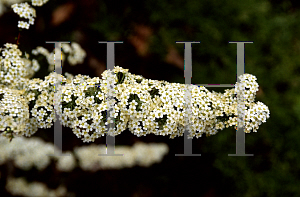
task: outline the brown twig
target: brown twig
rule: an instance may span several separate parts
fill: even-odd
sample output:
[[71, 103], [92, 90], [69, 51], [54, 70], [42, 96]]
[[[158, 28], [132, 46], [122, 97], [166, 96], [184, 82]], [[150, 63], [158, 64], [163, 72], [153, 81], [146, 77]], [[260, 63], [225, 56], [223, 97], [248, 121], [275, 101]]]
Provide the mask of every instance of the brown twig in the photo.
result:
[[17, 42], [17, 45], [19, 45], [20, 33], [19, 31]]

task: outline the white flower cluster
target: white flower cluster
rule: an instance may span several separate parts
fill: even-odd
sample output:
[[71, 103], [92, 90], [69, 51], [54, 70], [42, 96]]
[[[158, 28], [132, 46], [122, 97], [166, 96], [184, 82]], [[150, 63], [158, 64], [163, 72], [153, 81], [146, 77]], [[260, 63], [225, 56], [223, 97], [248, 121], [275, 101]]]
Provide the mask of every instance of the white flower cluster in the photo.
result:
[[74, 66], [74, 65], [83, 63], [84, 58], [86, 57], [86, 53], [81, 47], [78, 43], [72, 42], [70, 47], [70, 45], [66, 43], [62, 43], [61, 45], [64, 52], [69, 54], [67, 59], [70, 64], [70, 65]]
[[[86, 58], [86, 53], [77, 42], [72, 42], [71, 45], [67, 43], [61, 43], [62, 51], [63, 51], [61, 56], [62, 64], [63, 65], [66, 58], [66, 54], [68, 54], [67, 60], [71, 66], [75, 66], [74, 65], [83, 63], [85, 56]], [[54, 49], [51, 53], [46, 49], [40, 46], [35, 49], [32, 50], [32, 54], [36, 55], [40, 54], [46, 57], [49, 65], [48, 70], [50, 72], [54, 70], [55, 64], [54, 59], [55, 55], [55, 51]]]
[[149, 167], [155, 163], [160, 163], [165, 155], [170, 151], [167, 145], [163, 143], [152, 143], [146, 144], [141, 142], [137, 142], [132, 147], [126, 146], [116, 146], [115, 150], [115, 154], [123, 154], [123, 156], [96, 156], [99, 154], [105, 154], [106, 149], [106, 145], [96, 145], [92, 144], [88, 146], [75, 147], [74, 151], [76, 155], [79, 160], [79, 164], [82, 169], [88, 171], [96, 171], [102, 169], [115, 169], [130, 168], [136, 165], [144, 167]]
[[10, 85], [17, 81], [18, 77], [23, 77], [27, 74], [25, 69], [24, 62], [21, 58], [22, 53], [17, 47], [17, 45], [8, 43], [4, 45], [7, 48], [2, 49], [1, 47], [0, 51], [2, 51], [2, 55], [0, 58], [0, 63], [1, 67], [0, 74], [0, 78], [1, 84], [8, 85]]
[[23, 170], [29, 170], [34, 166], [40, 171], [45, 169], [50, 164], [51, 160], [56, 160], [56, 168], [61, 171], [70, 172], [77, 166], [76, 157], [79, 161], [79, 167], [87, 171], [94, 171], [108, 169], [115, 169], [130, 168], [136, 165], [148, 167], [156, 163], [160, 163], [165, 155], [170, 151], [167, 145], [162, 143], [151, 143], [147, 144], [140, 142], [133, 145], [132, 147], [128, 146], [115, 146], [115, 153], [124, 154], [123, 156], [117, 156], [113, 157], [109, 156], [98, 156], [98, 154], [105, 154], [106, 149], [106, 145], [91, 145], [76, 147], [74, 149], [74, 153], [69, 151], [63, 152], [63, 154], [70, 154], [70, 156], [51, 156], [55, 151], [59, 151], [56, 146], [50, 143], [46, 143], [39, 138], [33, 137], [29, 139], [22, 137], [17, 138], [10, 142], [5, 138], [0, 136], [0, 165], [4, 164], [7, 160], [13, 160], [15, 166]]
[[65, 186], [61, 185], [56, 189], [55, 190], [49, 189], [46, 185], [46, 184], [39, 182], [34, 182], [28, 183], [24, 177], [15, 178], [13, 177], [7, 177], [7, 182], [5, 187], [7, 191], [13, 195], [16, 195], [30, 197], [42, 197], [40, 196], [47, 197], [61, 197], [70, 196], [70, 195], [74, 196], [74, 194], [68, 192]]
[[[252, 128], [255, 133], [258, 130], [259, 126], [262, 122], [266, 122], [266, 119], [269, 118], [270, 113], [267, 106], [265, 106], [262, 102], [258, 101], [257, 103], [254, 103], [255, 97], [257, 91], [259, 86], [256, 81], [257, 78], [254, 76], [249, 74], [245, 74], [241, 76], [238, 78], [242, 81], [236, 85], [235, 88], [235, 92], [239, 92], [242, 94], [238, 94], [238, 105], [237, 109], [239, 110], [238, 113], [242, 114], [243, 117], [244, 115], [244, 119], [238, 119], [238, 126], [239, 128], [245, 126], [245, 130], [249, 133]], [[245, 105], [245, 108], [242, 107]]]
[[3, 135], [9, 136], [9, 131], [13, 131], [13, 132], [17, 133], [24, 130], [25, 128], [25, 123], [29, 118], [29, 109], [26, 100], [22, 97], [21, 96], [20, 91], [9, 89], [0, 89], [0, 130], [4, 130], [8, 128], [9, 128]]
[[[29, 106], [30, 113], [30, 117], [26, 123], [26, 127], [24, 131], [19, 134], [21, 135], [30, 136], [36, 132], [40, 128], [50, 128], [56, 120], [54, 108], [54, 85], [58, 80], [55, 73], [51, 73], [50, 75], [46, 76], [44, 81], [40, 79], [33, 79], [28, 81], [25, 88], [25, 92], [23, 95], [26, 99]], [[63, 78], [63, 82], [66, 82], [65, 78]]]
[[[30, 79], [40, 67], [36, 59], [28, 60], [29, 56], [27, 53], [24, 58], [21, 58], [22, 52], [19, 50], [17, 45], [6, 43], [4, 49], [0, 48], [0, 52], [2, 52], [2, 56], [0, 56], [0, 81], [1, 97], [5, 97], [4, 100], [0, 100], [0, 105], [3, 106], [2, 113], [0, 121], [4, 122], [9, 119], [14, 121], [5, 122], [7, 127], [12, 130], [11, 123], [16, 123], [17, 121], [18, 128], [25, 128], [21, 130], [14, 127], [16, 136], [21, 136], [23, 135], [30, 136], [36, 132], [40, 128], [49, 128], [53, 125], [52, 122], [55, 121], [55, 112], [53, 107], [54, 93], [54, 85], [58, 80], [57, 76], [54, 72], [47, 76], [46, 76], [44, 81], [39, 79]], [[68, 56], [75, 56], [71, 58], [71, 64], [82, 62], [86, 54], [77, 43], [72, 43], [72, 45], [66, 44], [62, 44], [64, 51], [70, 55]], [[46, 56], [50, 62], [49, 52], [41, 47], [39, 47], [32, 53], [46, 55]], [[73, 78], [73, 75], [66, 73], [67, 79], [63, 78], [63, 82], [69, 81]], [[9, 137], [12, 135], [6, 132], [1, 134]], [[26, 114], [28, 109], [30, 109], [29, 119]], [[1, 129], [6, 129], [3, 123]], [[54, 59], [52, 55], [52, 63]], [[13, 113], [9, 113], [11, 109]], [[6, 109], [8, 105], [10, 108]]]
[[[35, 20], [36, 14], [36, 10], [32, 7], [26, 2], [24, 3], [16, 3], [11, 6], [12, 7], [14, 12], [16, 13], [22, 18], [28, 19], [28, 21], [18, 21], [18, 27], [20, 28], [29, 29], [30, 25], [33, 25]], [[47, 0], [32, 0], [32, 2], [31, 2], [33, 6], [41, 6], [49, 1]], [[18, 2], [20, 2], [19, 0]]]
[[12, 5], [13, 11], [19, 15], [22, 18], [28, 19], [28, 22], [24, 21], [18, 21], [18, 27], [21, 28], [29, 29], [29, 26], [34, 24], [35, 16], [36, 18], [36, 13], [35, 9], [30, 6], [26, 1], [25, 3], [15, 4]]
[[[16, 138], [10, 142], [4, 137], [0, 137], [0, 141], [1, 141], [0, 145], [1, 149], [0, 156], [0, 165], [4, 164], [8, 160], [13, 160], [15, 166], [23, 170], [30, 170], [34, 166], [40, 171], [45, 169], [51, 162], [51, 157], [47, 154], [54, 154], [53, 150], [59, 150], [51, 143], [46, 143], [40, 138], [33, 137], [27, 140], [25, 137], [20, 137]], [[74, 164], [69, 163], [70, 167]]]
[[40, 69], [40, 66], [36, 59], [28, 60], [29, 55], [27, 53], [23, 59], [22, 57], [22, 53], [18, 48], [17, 44], [13, 44], [7, 43], [8, 44], [4, 44], [5, 48], [0, 48], [0, 52], [2, 52], [2, 56], [0, 56], [0, 87], [5, 88], [19, 89], [21, 90], [26, 82], [26, 79], [31, 78], [34, 74], [36, 72]]
[[48, 2], [50, 0], [32, 0], [32, 5], [35, 6], [41, 6]]

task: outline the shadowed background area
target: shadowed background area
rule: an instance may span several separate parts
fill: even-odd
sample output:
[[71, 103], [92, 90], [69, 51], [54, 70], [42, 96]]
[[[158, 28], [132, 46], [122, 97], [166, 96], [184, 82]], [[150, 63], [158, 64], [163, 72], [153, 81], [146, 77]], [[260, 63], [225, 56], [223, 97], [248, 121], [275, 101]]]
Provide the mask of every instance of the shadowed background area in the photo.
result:
[[[218, 1], [204, 0], [176, 1], [162, 0], [141, 1], [51, 0], [43, 6], [36, 8], [37, 16], [35, 23], [29, 30], [22, 29], [19, 48], [30, 53], [31, 49], [42, 46], [52, 51], [53, 45], [44, 43], [48, 41], [65, 41], [78, 42], [86, 52], [87, 56], [83, 64], [72, 67], [66, 62], [63, 68], [63, 72], [101, 77], [101, 73], [106, 69], [106, 44], [98, 44], [98, 41], [123, 41], [124, 43], [115, 45], [115, 63], [135, 74], [141, 75], [146, 78], [180, 83], [184, 83], [184, 45], [174, 43], [178, 41], [200, 41], [200, 44], [193, 44], [192, 52], [193, 84], [234, 84], [236, 80], [236, 44], [229, 44], [228, 41], [253, 41], [253, 44], [245, 44], [245, 72], [256, 76], [259, 87], [256, 100], [264, 103], [270, 108], [270, 118], [261, 125], [257, 133], [246, 134], [246, 153], [255, 155], [251, 157], [227, 157], [235, 152], [235, 128], [225, 129], [212, 136], [193, 139], [193, 153], [200, 153], [202, 157], [175, 157], [175, 154], [183, 153], [183, 137], [172, 139], [162, 136], [149, 135], [139, 138], [133, 135], [127, 130], [115, 138], [117, 145], [131, 145], [138, 141], [149, 142], [163, 142], [169, 145], [170, 151], [163, 161], [148, 168], [138, 167], [119, 170], [104, 170], [92, 173], [76, 169], [70, 173], [59, 172], [52, 166], [41, 172], [35, 169], [28, 171], [13, 170], [14, 176], [24, 176], [31, 180], [39, 180], [54, 188], [60, 183], [65, 183], [68, 190], [74, 192], [79, 196], [97, 196], [101, 195], [142, 197], [153, 196], [202, 196], [207, 197], [222, 196], [245, 196], [249, 197], [264, 196], [298, 196], [300, 192], [300, 181], [299, 177], [300, 163], [300, 124], [300, 96], [299, 92], [300, 80], [300, 24], [300, 3], [295, 0], [247, 0], [243, 1], [223, 0]], [[16, 43], [15, 38], [18, 34], [18, 16], [8, 7], [0, 17], [0, 44]], [[63, 151], [72, 150], [74, 146], [85, 145], [82, 141], [75, 136], [69, 128], [63, 128]], [[49, 129], [40, 129], [35, 135], [49, 142], [54, 142], [53, 128]], [[1, 165], [0, 194], [8, 195], [4, 189], [7, 165]], [[49, 74], [45, 63], [34, 77], [41, 78]], [[96, 140], [95, 144], [105, 144], [105, 137]], [[225, 88], [209, 88], [209, 90], [223, 92]]]

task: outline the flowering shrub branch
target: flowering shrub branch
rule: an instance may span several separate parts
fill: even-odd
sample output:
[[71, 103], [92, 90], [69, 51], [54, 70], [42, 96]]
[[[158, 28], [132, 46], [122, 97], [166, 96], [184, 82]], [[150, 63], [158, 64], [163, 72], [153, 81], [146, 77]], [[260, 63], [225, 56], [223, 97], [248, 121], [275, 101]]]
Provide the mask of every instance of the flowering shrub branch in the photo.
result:
[[[35, 58], [30, 59], [28, 54], [23, 56], [17, 45], [7, 43], [4, 49], [0, 49], [1, 54], [0, 61], [0, 118], [2, 135], [11, 138], [15, 136], [31, 136], [40, 128], [50, 128], [56, 120], [55, 111], [59, 114], [59, 120], [65, 127], [70, 127], [76, 136], [86, 142], [92, 142], [105, 134], [113, 136], [118, 135], [127, 128], [135, 135], [139, 137], [152, 133], [156, 135], [170, 135], [171, 140], [177, 136], [182, 136], [186, 125], [190, 125], [188, 138], [201, 137], [204, 133], [208, 136], [215, 134], [226, 127], [240, 127], [245, 126], [245, 133], [256, 132], [261, 124], [269, 117], [269, 108], [261, 102], [254, 103], [255, 96], [258, 89], [255, 75], [245, 74], [239, 76], [240, 82], [236, 83], [235, 88], [226, 90], [224, 94], [208, 91], [205, 87], [201, 86], [172, 83], [147, 79], [141, 76], [130, 73], [127, 69], [117, 66], [112, 70], [107, 70], [102, 74], [102, 78], [79, 75], [75, 76], [67, 73], [66, 77], [52, 72], [43, 79], [30, 79], [41, 66]], [[71, 65], [82, 63], [86, 55], [84, 50], [76, 43], [61, 45], [63, 50], [62, 61], [66, 59], [64, 52], [68, 55], [67, 59]], [[12, 6], [15, 12], [33, 22], [34, 12], [26, 2], [20, 5], [16, 4]], [[38, 47], [31, 52], [35, 56], [42, 55], [47, 58], [49, 65], [48, 71], [54, 71], [54, 52], [50, 52], [42, 47]], [[184, 95], [187, 87], [191, 89], [191, 101], [186, 103]], [[62, 92], [55, 92], [55, 84], [59, 83], [62, 79]], [[33, 5], [42, 5], [48, 1], [38, 1], [32, 0]], [[106, 125], [114, 123], [115, 127], [106, 132]], [[236, 117], [245, 111], [244, 120]], [[110, 105], [115, 106], [112, 112], [108, 111]], [[110, 94], [114, 95], [113, 100], [107, 99]], [[183, 118], [189, 113], [188, 122]], [[21, 29], [28, 25], [21, 25]], [[111, 89], [107, 86], [111, 85]]]
[[67, 191], [66, 187], [64, 185], [60, 185], [55, 189], [54, 190], [47, 187], [47, 185], [43, 183], [34, 181], [35, 182], [28, 183], [26, 179], [23, 177], [17, 177], [19, 178], [12, 177], [8, 177], [7, 179], [7, 183], [5, 187], [7, 191], [14, 195], [33, 197], [41, 197], [39, 196], [48, 197], [54, 197], [52, 196], [58, 197], [71, 196], [75, 196], [75, 194]]
[[[53, 86], [58, 78], [56, 73], [52, 73], [43, 80], [39, 79], [28, 80], [23, 91], [19, 96], [27, 100], [30, 115], [24, 125], [25, 129], [16, 134], [29, 136], [36, 132], [38, 128], [50, 128], [56, 119], [55, 117], [53, 103], [54, 98], [60, 101], [61, 105], [56, 109], [63, 125], [71, 128], [78, 138], [83, 138], [83, 142], [90, 142], [101, 136], [104, 136], [106, 132], [107, 116], [107, 108], [106, 95], [108, 91], [107, 86], [108, 83], [115, 83], [115, 112], [113, 115], [115, 119], [115, 131], [111, 132], [112, 136], [118, 135], [127, 128], [135, 135], [141, 136], [152, 133], [159, 135], [170, 135], [170, 138], [183, 135], [185, 123], [183, 118], [185, 113], [186, 108], [184, 98], [185, 84], [170, 83], [163, 81], [157, 81], [144, 78], [140, 76], [129, 73], [127, 70], [117, 66], [112, 72], [107, 70], [102, 74], [103, 79], [79, 75], [67, 80], [63, 75], [62, 77], [62, 93], [54, 95], [54, 88]], [[222, 130], [225, 127], [233, 126], [237, 124], [237, 104], [236, 93], [241, 90], [239, 85], [230, 90], [226, 90], [224, 94], [209, 91], [204, 87], [199, 87], [192, 84], [192, 104], [191, 129], [189, 137], [200, 137], [204, 133], [211, 135], [216, 134], [218, 130]], [[254, 103], [255, 94], [258, 89], [258, 85], [255, 77], [249, 74], [244, 74], [240, 78], [245, 87], [245, 104], [246, 108], [245, 123], [245, 131], [248, 133], [252, 130], [256, 132], [260, 124], [265, 121], [269, 116], [269, 109], [261, 102]], [[114, 77], [112, 82], [107, 80], [108, 76]], [[8, 94], [4, 91], [4, 95]]]
[[[84, 146], [76, 147], [71, 151], [63, 152], [71, 155], [62, 157], [55, 155], [50, 155], [59, 149], [51, 143], [47, 143], [36, 137], [29, 138], [21, 137], [15, 139], [10, 144], [5, 137], [0, 136], [0, 166], [9, 161], [12, 162], [8, 164], [10, 168], [15, 167], [25, 171], [31, 170], [34, 166], [38, 171], [43, 171], [50, 165], [51, 161], [55, 161], [56, 169], [61, 172], [72, 172], [77, 167], [78, 167], [85, 171], [95, 172], [101, 170], [106, 170], [110, 169], [120, 170], [124, 168], [130, 168], [136, 166], [149, 167], [154, 164], [162, 161], [164, 156], [168, 153], [169, 149], [167, 144], [161, 143], [151, 143], [147, 144], [139, 141], [132, 146], [125, 146], [117, 145], [115, 151], [125, 155], [122, 157], [99, 157], [98, 154], [106, 151], [106, 146], [93, 144]], [[58, 188], [54, 190], [47, 188], [46, 183], [36, 182], [27, 183], [24, 177], [14, 178], [11, 173], [6, 177], [1, 176], [0, 172], [0, 178], [7, 178], [7, 182], [5, 187], [8, 192], [14, 195], [33, 196], [67, 196], [67, 189], [62, 183]]]
[[139, 141], [132, 146], [125, 146], [117, 145], [115, 151], [125, 155], [122, 157], [99, 157], [98, 154], [106, 151], [106, 145], [97, 145], [93, 144], [79, 147], [74, 147], [73, 151], [69, 151], [63, 152], [71, 155], [62, 157], [53, 155], [53, 150], [57, 152], [58, 148], [55, 145], [45, 142], [39, 138], [35, 137], [30, 138], [20, 137], [13, 140], [10, 144], [5, 137], [0, 136], [0, 147], [2, 151], [0, 153], [0, 166], [9, 160], [13, 161], [15, 167], [27, 171], [33, 167], [42, 172], [46, 167], [50, 165], [51, 161], [55, 161], [57, 170], [64, 172], [70, 172], [78, 167], [86, 171], [94, 171], [109, 169], [117, 169], [130, 168], [136, 165], [147, 167], [162, 161], [163, 157], [168, 153], [169, 149], [167, 144], [161, 143], [151, 143], [147, 144]]

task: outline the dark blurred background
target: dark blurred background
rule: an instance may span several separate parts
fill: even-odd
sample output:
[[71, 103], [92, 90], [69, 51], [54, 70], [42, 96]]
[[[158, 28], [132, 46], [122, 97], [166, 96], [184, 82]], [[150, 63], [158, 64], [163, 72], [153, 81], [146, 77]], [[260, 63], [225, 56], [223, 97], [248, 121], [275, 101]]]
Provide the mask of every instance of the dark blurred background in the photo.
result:
[[[106, 69], [106, 44], [98, 44], [98, 41], [123, 41], [124, 43], [115, 45], [115, 64], [130, 70], [128, 71], [151, 79], [173, 82], [184, 83], [184, 45], [174, 43], [178, 41], [200, 41], [200, 44], [193, 44], [192, 55], [193, 76], [192, 83], [197, 84], [236, 83], [236, 44], [229, 44], [228, 41], [253, 41], [253, 44], [245, 44], [245, 72], [256, 76], [259, 87], [256, 99], [267, 105], [270, 110], [270, 118], [261, 125], [257, 133], [246, 134], [246, 153], [255, 155], [251, 157], [229, 157], [228, 154], [235, 154], [235, 128], [225, 129], [213, 136], [193, 139], [193, 153], [200, 153], [202, 157], [178, 157], [174, 155], [183, 153], [184, 137], [173, 139], [167, 137], [151, 135], [138, 138], [126, 130], [116, 138], [116, 145], [131, 145], [137, 141], [150, 142], [163, 142], [169, 145], [170, 151], [163, 161], [148, 168], [136, 167], [128, 169], [99, 171], [95, 173], [91, 173], [76, 169], [71, 173], [63, 173], [50, 166], [43, 172], [33, 169], [27, 172], [16, 171], [14, 176], [26, 176], [30, 180], [44, 181], [50, 187], [56, 188], [60, 183], [65, 183], [69, 191], [75, 192], [79, 196], [130, 196], [134, 197], [167, 196], [201, 196], [205, 197], [242, 196], [249, 197], [300, 196], [300, 134], [300, 103], [299, 85], [300, 81], [300, 2], [295, 0], [246, 0], [242, 1], [224, 0], [191, 0], [187, 1], [177, 0], [126, 1], [92, 0], [51, 0], [43, 6], [36, 8], [37, 16], [34, 26], [22, 31], [19, 48], [30, 53], [31, 49], [42, 46], [52, 51], [53, 45], [44, 43], [48, 41], [65, 41], [78, 42], [87, 53], [85, 63], [73, 67], [65, 63], [63, 72], [101, 77], [101, 73]], [[18, 34], [18, 16], [9, 8], [0, 17], [0, 44], [16, 43], [15, 38]], [[72, 150], [75, 146], [86, 145], [68, 128], [64, 128], [63, 137], [63, 151]], [[39, 136], [45, 140], [53, 142], [53, 128], [39, 131], [33, 136]], [[49, 73], [46, 63], [34, 77], [42, 78]], [[105, 144], [105, 137], [95, 140], [96, 144]], [[208, 88], [222, 93], [225, 88]], [[0, 184], [3, 189], [5, 184], [1, 178]]]

